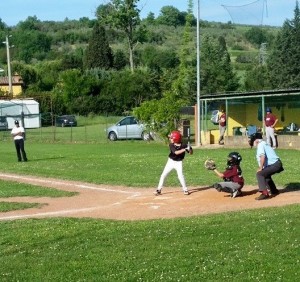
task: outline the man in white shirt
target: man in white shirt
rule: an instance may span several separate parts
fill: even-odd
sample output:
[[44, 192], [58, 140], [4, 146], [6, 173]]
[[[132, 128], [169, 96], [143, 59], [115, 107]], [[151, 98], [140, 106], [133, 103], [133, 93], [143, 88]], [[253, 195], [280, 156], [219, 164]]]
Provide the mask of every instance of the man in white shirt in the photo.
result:
[[19, 125], [19, 121], [17, 120], [15, 120], [15, 127], [12, 129], [11, 134], [13, 137], [17, 154], [18, 160], [20, 163], [23, 159], [24, 162], [27, 162], [27, 158], [26, 153], [24, 147], [24, 141], [25, 131], [23, 127]]

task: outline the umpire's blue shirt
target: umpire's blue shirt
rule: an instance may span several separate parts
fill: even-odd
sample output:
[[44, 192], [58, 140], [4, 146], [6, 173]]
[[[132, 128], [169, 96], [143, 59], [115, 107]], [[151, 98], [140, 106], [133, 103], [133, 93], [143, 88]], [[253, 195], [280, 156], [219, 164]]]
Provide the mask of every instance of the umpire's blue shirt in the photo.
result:
[[266, 158], [264, 167], [271, 165], [275, 163], [280, 159], [273, 148], [264, 141], [262, 139], [257, 145], [257, 149], [256, 156], [258, 163], [259, 166], [260, 164], [260, 157], [261, 155], [265, 155], [265, 159]]

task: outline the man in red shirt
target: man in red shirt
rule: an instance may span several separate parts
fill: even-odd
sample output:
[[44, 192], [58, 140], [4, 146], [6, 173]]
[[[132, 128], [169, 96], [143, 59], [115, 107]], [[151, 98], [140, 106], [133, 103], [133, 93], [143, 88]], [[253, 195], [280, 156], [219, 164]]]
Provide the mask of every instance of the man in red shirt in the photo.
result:
[[266, 134], [267, 144], [269, 144], [271, 147], [271, 139], [272, 141], [272, 146], [274, 150], [277, 146], [276, 139], [274, 133], [274, 128], [276, 124], [278, 121], [277, 117], [273, 114], [271, 108], [268, 107], [266, 110], [266, 115], [264, 121], [265, 130]]
[[219, 129], [220, 135], [219, 140], [219, 144], [222, 145], [224, 144], [224, 136], [226, 129], [226, 115], [224, 110], [223, 109], [220, 111], [219, 120], [218, 118], [219, 125]]

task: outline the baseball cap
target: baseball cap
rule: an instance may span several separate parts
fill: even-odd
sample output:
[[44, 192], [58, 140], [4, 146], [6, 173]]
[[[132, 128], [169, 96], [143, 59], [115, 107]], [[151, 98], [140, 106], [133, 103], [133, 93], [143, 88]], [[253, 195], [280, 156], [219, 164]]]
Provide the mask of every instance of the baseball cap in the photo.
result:
[[19, 121], [17, 120], [16, 119], [14, 123], [16, 124], [19, 124]]

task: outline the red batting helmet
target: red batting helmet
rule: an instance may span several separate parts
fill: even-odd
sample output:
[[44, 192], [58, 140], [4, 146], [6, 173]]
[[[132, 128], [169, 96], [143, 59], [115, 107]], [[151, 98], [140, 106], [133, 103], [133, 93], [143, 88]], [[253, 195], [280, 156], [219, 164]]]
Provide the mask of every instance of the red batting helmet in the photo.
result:
[[170, 135], [170, 139], [174, 139], [172, 140], [176, 143], [180, 143], [181, 142], [182, 136], [180, 132], [178, 131], [172, 131]]

